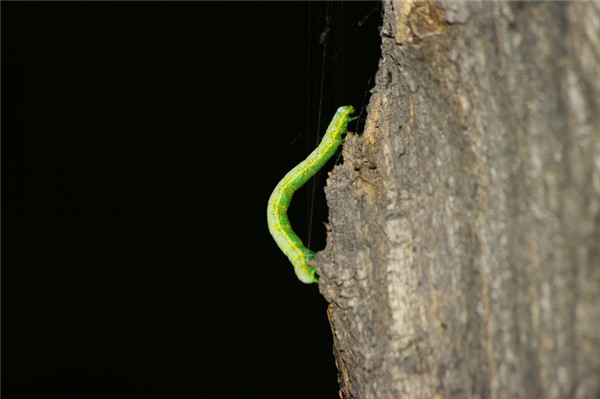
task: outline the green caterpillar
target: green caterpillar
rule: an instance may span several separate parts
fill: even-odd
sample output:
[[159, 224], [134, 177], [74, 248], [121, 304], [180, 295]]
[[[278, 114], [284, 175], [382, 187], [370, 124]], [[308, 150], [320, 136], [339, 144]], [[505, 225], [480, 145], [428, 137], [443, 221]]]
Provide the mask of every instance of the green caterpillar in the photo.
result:
[[302, 162], [285, 175], [275, 188], [268, 201], [267, 212], [267, 219], [269, 230], [278, 246], [289, 259], [294, 267], [298, 279], [307, 284], [319, 282], [315, 267], [307, 263], [314, 258], [316, 253], [304, 246], [301, 240], [292, 230], [287, 213], [294, 192], [304, 185], [335, 153], [339, 145], [343, 143], [343, 136], [347, 131], [347, 124], [355, 119], [349, 116], [354, 112], [353, 106], [340, 106], [337, 111], [327, 129], [326, 133], [318, 147]]

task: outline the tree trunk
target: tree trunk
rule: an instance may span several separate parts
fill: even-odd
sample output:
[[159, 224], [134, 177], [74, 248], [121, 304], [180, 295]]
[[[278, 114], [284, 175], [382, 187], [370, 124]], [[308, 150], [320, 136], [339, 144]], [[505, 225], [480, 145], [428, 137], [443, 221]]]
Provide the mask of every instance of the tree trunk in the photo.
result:
[[328, 299], [342, 398], [600, 398], [600, 2], [457, 2], [416, 3], [386, 0], [382, 34], [382, 57], [363, 135], [349, 135], [344, 146], [344, 163], [332, 172], [326, 192], [330, 210], [328, 244], [317, 257], [321, 293]]

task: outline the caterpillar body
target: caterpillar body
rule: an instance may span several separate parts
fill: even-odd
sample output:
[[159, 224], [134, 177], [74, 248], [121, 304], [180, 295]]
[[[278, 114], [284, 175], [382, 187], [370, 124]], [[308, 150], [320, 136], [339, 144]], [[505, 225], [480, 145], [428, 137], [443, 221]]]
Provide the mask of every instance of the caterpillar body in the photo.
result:
[[292, 230], [287, 213], [294, 192], [304, 185], [335, 153], [339, 145], [343, 143], [343, 136], [347, 131], [347, 124], [357, 118], [349, 117], [355, 111], [351, 105], [339, 107], [327, 129], [326, 133], [318, 147], [303, 161], [286, 174], [273, 191], [268, 201], [267, 212], [267, 220], [270, 233], [281, 250], [288, 258], [294, 267], [295, 272], [299, 280], [307, 284], [319, 282], [315, 267], [308, 262], [314, 258], [316, 253], [304, 246], [301, 240]]

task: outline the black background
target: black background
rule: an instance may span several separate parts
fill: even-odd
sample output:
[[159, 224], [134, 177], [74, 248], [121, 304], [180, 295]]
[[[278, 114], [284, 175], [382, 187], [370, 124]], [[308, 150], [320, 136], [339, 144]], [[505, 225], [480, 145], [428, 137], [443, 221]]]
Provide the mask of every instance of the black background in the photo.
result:
[[[268, 195], [285, 172], [305, 157], [339, 105], [353, 104], [359, 111], [366, 106], [378, 60], [380, 11], [376, 3], [2, 3], [2, 169], [3, 257], [2, 300], [2, 389], [5, 398], [52, 397], [68, 398], [119, 397], [235, 397], [240, 389], [251, 397], [337, 397], [337, 380], [325, 302], [315, 285], [304, 285], [296, 279], [292, 267], [273, 242], [266, 227], [265, 212]], [[311, 249], [323, 249], [327, 211], [323, 191], [326, 172], [316, 182]], [[306, 237], [309, 189], [297, 192], [289, 215], [300, 237]], [[319, 39], [325, 39], [326, 61]]]

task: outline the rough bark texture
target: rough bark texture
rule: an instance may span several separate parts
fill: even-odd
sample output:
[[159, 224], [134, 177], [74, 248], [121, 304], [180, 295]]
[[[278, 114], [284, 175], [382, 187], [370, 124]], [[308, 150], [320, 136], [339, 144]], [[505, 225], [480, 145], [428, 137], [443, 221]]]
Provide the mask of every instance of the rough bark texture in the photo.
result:
[[330, 229], [327, 248], [317, 256], [321, 292], [328, 300], [342, 397], [352, 398], [600, 398], [600, 3], [502, 2], [459, 2], [415, 3], [386, 0], [382, 37], [382, 57], [364, 134], [346, 137], [344, 163], [333, 171], [326, 190], [330, 211]]

